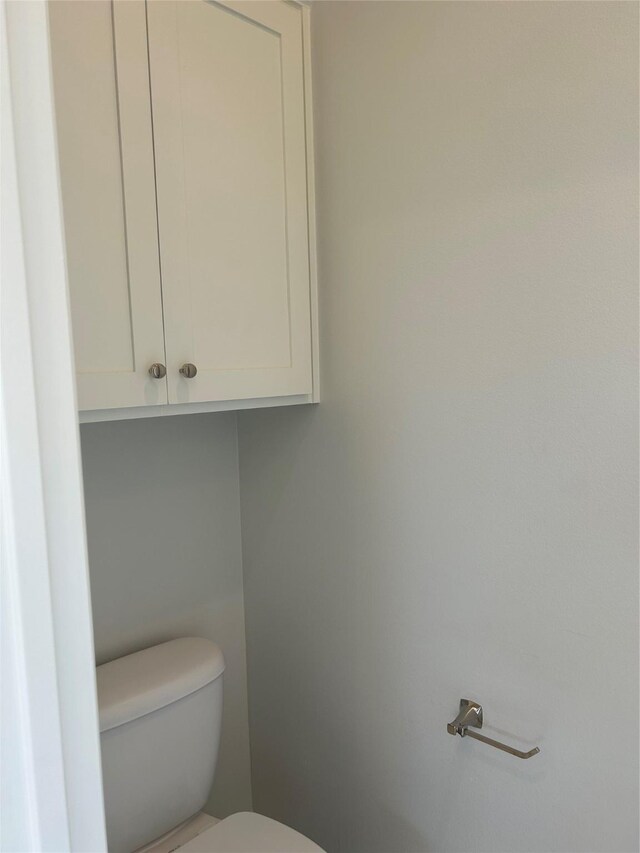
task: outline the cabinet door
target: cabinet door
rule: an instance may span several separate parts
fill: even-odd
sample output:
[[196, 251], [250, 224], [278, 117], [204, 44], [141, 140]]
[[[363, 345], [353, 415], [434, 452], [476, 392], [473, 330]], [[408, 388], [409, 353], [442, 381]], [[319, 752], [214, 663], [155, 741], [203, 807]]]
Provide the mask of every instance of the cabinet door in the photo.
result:
[[[283, 2], [208, 2], [204, 0], [148, 0], [148, 28], [169, 398], [170, 402], [240, 399], [311, 393], [310, 305], [302, 34], [301, 9]], [[185, 362], [196, 364], [197, 376], [185, 379], [177, 371]]]
[[145, 6], [143, 0], [75, 2], [71, 0], [58, 0], [49, 4], [50, 28], [63, 208], [65, 224], [70, 295], [80, 410], [167, 403], [166, 379], [153, 379], [148, 372], [152, 362], [165, 363], [156, 215]]

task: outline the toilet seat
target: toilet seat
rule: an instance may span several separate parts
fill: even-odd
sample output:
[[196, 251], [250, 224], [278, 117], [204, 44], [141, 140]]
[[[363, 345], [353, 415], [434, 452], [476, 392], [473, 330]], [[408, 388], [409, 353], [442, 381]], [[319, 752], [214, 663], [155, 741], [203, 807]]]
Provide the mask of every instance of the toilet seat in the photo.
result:
[[239, 812], [224, 819], [206, 830], [178, 849], [180, 853], [325, 853], [315, 843], [296, 831], [274, 820], [252, 812]]

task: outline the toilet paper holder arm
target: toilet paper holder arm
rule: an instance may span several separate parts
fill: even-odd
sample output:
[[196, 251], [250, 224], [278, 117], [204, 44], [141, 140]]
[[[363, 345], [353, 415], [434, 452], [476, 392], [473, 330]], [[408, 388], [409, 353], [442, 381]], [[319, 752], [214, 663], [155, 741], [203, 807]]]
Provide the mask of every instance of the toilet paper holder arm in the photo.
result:
[[469, 729], [472, 728], [483, 728], [483, 710], [481, 705], [471, 700], [461, 699], [459, 713], [455, 720], [446, 725], [449, 734], [454, 735], [458, 734], [462, 737], [468, 736], [522, 759], [528, 759], [540, 752], [539, 747], [535, 747], [529, 751], [525, 752], [487, 737]]

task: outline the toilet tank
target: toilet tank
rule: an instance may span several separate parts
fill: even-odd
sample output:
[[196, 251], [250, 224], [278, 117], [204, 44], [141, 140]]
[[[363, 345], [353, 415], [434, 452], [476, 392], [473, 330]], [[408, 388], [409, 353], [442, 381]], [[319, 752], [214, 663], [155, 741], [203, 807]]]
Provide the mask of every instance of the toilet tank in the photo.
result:
[[97, 667], [97, 681], [106, 823], [109, 853], [129, 853], [157, 838], [200, 811], [206, 802], [213, 781], [218, 751], [222, 710], [222, 679], [224, 660], [221, 650], [207, 639], [183, 638], [160, 644]]

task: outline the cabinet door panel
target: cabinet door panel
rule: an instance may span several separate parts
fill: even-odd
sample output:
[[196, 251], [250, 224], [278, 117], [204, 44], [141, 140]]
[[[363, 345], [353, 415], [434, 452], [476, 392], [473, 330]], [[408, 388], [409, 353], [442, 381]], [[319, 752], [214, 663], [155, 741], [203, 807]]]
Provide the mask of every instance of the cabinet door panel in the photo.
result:
[[[311, 365], [306, 171], [301, 10], [282, 2], [208, 2], [204, 0], [148, 0], [148, 21], [159, 224], [170, 403], [311, 393]], [[194, 379], [182, 379], [177, 370], [183, 362], [193, 362], [199, 371]]]
[[80, 410], [167, 403], [167, 381], [152, 379], [147, 372], [151, 363], [165, 361], [156, 217], [145, 11], [143, 0], [92, 1], [56, 0], [49, 7], [62, 194], [79, 403]]

